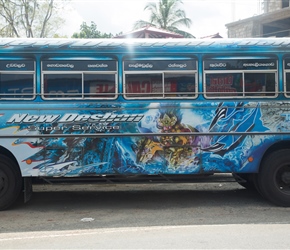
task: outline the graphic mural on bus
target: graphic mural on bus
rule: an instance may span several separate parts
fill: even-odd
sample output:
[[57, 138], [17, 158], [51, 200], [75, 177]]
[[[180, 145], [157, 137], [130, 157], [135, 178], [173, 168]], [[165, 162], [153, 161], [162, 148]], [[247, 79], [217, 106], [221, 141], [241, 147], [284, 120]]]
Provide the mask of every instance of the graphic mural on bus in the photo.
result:
[[[186, 174], [214, 172], [225, 172], [254, 171], [258, 164], [252, 164], [249, 158], [253, 159], [269, 145], [276, 139], [274, 135], [255, 135], [247, 136], [243, 134], [228, 135], [222, 134], [208, 135], [199, 135], [199, 133], [222, 132], [255, 132], [288, 130], [290, 126], [290, 106], [284, 103], [280, 103], [281, 108], [277, 111], [277, 104], [250, 102], [238, 102], [231, 104], [224, 102], [212, 102], [206, 109], [202, 103], [176, 105], [156, 104], [156, 107], [138, 108], [130, 113], [110, 112], [96, 108], [82, 111], [78, 113], [68, 113], [60, 114], [58, 110], [45, 114], [34, 114], [30, 112], [20, 114], [14, 113], [2, 113], [0, 119], [2, 128], [0, 132], [3, 135], [9, 134], [18, 135], [40, 135], [40, 138], [9, 138], [1, 140], [2, 146], [12, 151], [16, 149], [21, 152], [18, 160], [22, 167], [22, 174], [36, 176], [82, 176], [104, 174]], [[104, 136], [111, 133], [143, 133], [147, 136], [109, 137]], [[75, 134], [76, 137], [69, 137], [41, 138], [41, 134]], [[84, 134], [103, 133], [104, 137], [77, 137], [78, 134]], [[170, 135], [169, 133], [193, 133], [193, 135]]]

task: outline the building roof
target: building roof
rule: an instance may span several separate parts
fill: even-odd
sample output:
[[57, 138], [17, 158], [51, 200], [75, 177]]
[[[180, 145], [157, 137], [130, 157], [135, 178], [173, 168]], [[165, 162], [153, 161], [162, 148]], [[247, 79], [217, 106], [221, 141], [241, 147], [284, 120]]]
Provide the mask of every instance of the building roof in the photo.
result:
[[212, 38], [210, 39], [217, 38], [224, 38], [218, 34], [220, 33], [218, 33], [211, 35], [202, 37], [199, 39], [205, 39]]
[[184, 37], [180, 34], [175, 33], [167, 30], [161, 29], [151, 26], [147, 26], [124, 34], [119, 35], [113, 38], [182, 38]]

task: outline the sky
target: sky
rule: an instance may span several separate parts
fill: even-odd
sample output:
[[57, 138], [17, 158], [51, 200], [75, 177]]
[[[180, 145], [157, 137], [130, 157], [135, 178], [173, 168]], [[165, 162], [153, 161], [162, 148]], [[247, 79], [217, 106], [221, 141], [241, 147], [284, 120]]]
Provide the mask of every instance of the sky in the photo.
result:
[[[69, 38], [74, 32], [78, 32], [82, 22], [89, 24], [93, 21], [97, 25], [97, 29], [103, 33], [111, 33], [114, 35], [121, 32], [125, 33], [133, 30], [134, 23], [138, 20], [149, 20], [149, 15], [148, 11], [144, 11], [144, 8], [148, 2], [153, 2], [155, 1], [133, 0], [71, 0], [70, 4], [65, 15], [66, 23], [64, 32]], [[183, 4], [179, 6], [185, 11], [187, 17], [193, 21], [190, 29], [182, 27], [179, 28], [186, 31], [198, 38], [204, 37], [218, 33], [225, 38], [227, 37], [227, 31], [225, 24], [261, 14], [261, 4], [262, 0], [183, 0]]]

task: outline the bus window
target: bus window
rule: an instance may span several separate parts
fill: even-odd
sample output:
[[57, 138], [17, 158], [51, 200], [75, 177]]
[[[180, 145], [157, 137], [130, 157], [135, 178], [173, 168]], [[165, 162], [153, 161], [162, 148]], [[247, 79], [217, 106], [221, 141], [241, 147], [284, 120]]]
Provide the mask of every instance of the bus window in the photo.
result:
[[98, 97], [109, 98], [113, 98], [115, 97], [116, 85], [116, 75], [114, 74], [84, 74], [84, 96], [89, 98], [90, 97], [94, 97], [92, 98]]
[[67, 100], [76, 99], [112, 99], [117, 97], [116, 90], [117, 92], [116, 62], [111, 60], [109, 61], [97, 61], [91, 60], [87, 61], [77, 60], [64, 60], [60, 61], [56, 60], [48, 60], [42, 62], [42, 72], [43, 76], [42, 91], [43, 98], [48, 99], [69, 99]]
[[286, 96], [289, 97], [290, 95], [290, 60], [288, 57], [284, 62], [284, 79], [285, 83], [284, 87], [286, 92]]
[[1, 99], [29, 99], [33, 98], [34, 74], [20, 74], [22, 73], [16, 74], [17, 73], [9, 74], [5, 74], [7, 73], [3, 74], [0, 74], [0, 87]]
[[275, 94], [275, 74], [273, 73], [245, 73], [245, 92], [246, 96], [266, 96], [264, 95], [270, 96], [274, 96]]
[[266, 96], [273, 97], [277, 96], [277, 79], [277, 64], [276, 60], [272, 58], [266, 59], [251, 59], [241, 58], [237, 59], [223, 58], [221, 59], [208, 59], [204, 60], [204, 75], [205, 83], [204, 81], [205, 96], [209, 98], [218, 97], [232, 98], [239, 97], [262, 97]]
[[35, 70], [35, 62], [30, 60], [0, 60], [0, 99], [10, 99], [29, 100], [35, 98], [35, 76], [34, 78]]
[[125, 98], [132, 98], [141, 99], [164, 98], [168, 99], [173, 98], [196, 98], [196, 92], [197, 84], [196, 86], [197, 77], [196, 79], [197, 69], [195, 60], [183, 60], [174, 59], [170, 60], [124, 60], [124, 80]]
[[126, 96], [129, 97], [136, 97], [147, 98], [162, 97], [163, 95], [162, 74], [128, 74], [125, 76], [126, 90]]
[[82, 90], [82, 75], [80, 74], [45, 74], [44, 77], [44, 97], [49, 98], [79, 98], [83, 96], [81, 96]]
[[241, 96], [243, 92], [242, 75], [241, 73], [230, 73], [222, 74], [224, 73], [217, 74], [213, 74], [210, 73], [206, 74], [206, 85], [205, 89], [207, 96], [213, 97], [224, 96]]
[[164, 76], [164, 88], [165, 96], [168, 97], [191, 97], [195, 95], [195, 88], [196, 88], [195, 84], [196, 80], [195, 78], [195, 74], [185, 74], [179, 73], [181, 74], [171, 73], [165, 73]]
[[286, 73], [286, 92], [289, 97], [290, 94], [290, 73]]

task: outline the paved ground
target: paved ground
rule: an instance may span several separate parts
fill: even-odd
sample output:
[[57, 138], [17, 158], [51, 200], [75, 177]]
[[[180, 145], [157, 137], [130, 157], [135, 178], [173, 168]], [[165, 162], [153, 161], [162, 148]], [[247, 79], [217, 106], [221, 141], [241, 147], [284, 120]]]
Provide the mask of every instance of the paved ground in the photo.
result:
[[[213, 184], [133, 184], [57, 185], [34, 185], [34, 193], [31, 201], [26, 204], [18, 203], [9, 210], [0, 212], [0, 249], [15, 248], [39, 248], [38, 244], [43, 243], [44, 248], [93, 248], [94, 238], [98, 239], [95, 246], [99, 248], [130, 248], [145, 248], [150, 249], [150, 239], [147, 245], [142, 245], [145, 239], [152, 238], [152, 242], [161, 248], [168, 248], [169, 245], [157, 244], [159, 238], [163, 239], [168, 236], [171, 243], [174, 236], [177, 243], [184, 241], [184, 237], [191, 237], [188, 244], [196, 244], [196, 249], [202, 246], [201, 242], [211, 243], [208, 238], [215, 240], [219, 237], [219, 248], [225, 248], [223, 241], [229, 239], [229, 245], [235, 244], [232, 235], [237, 237], [236, 241], [245, 244], [233, 248], [247, 248], [247, 238], [265, 249], [265, 242], [272, 242], [276, 244], [276, 248], [290, 247], [289, 229], [290, 221], [290, 208], [277, 207], [265, 200], [256, 192], [246, 190], [236, 183], [215, 183]], [[261, 233], [253, 237], [256, 230], [260, 230], [266, 228]], [[105, 244], [107, 240], [112, 239], [112, 244]], [[185, 248], [189, 246], [185, 243], [179, 248]], [[74, 242], [71, 246], [65, 245]], [[172, 248], [177, 246], [172, 243]], [[114, 242], [120, 245], [114, 246]], [[62, 246], [57, 244], [63, 242]], [[278, 240], [281, 244], [277, 245]]]

